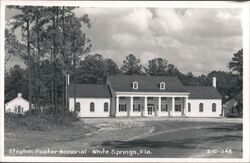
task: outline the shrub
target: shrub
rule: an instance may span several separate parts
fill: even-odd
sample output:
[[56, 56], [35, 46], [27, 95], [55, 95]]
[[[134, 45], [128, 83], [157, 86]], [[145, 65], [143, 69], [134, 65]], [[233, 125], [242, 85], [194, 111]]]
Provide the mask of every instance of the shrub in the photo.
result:
[[35, 111], [30, 112], [28, 111], [23, 115], [19, 115], [12, 113], [5, 113], [5, 128], [8, 129], [22, 129], [38, 131], [44, 131], [49, 130], [55, 127], [62, 126], [70, 126], [75, 122], [79, 120], [79, 119], [75, 113], [68, 112], [60, 113], [56, 114], [56, 115], [40, 112], [33, 112]]

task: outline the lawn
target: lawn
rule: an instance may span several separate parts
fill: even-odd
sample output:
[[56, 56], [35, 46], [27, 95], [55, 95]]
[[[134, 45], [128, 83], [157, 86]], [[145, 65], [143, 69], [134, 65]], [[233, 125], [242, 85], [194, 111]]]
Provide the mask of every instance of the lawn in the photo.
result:
[[[92, 156], [115, 157], [202, 157], [234, 157], [238, 158], [242, 157], [242, 124], [241, 119], [198, 118], [167, 118], [154, 117], [150, 118], [94, 118], [84, 119], [80, 122], [75, 122], [73, 126], [58, 127], [58, 128], [48, 131], [5, 130], [5, 155], [17, 155], [28, 156], [32, 155], [43, 156], [76, 156], [83, 157]], [[215, 150], [219, 151], [223, 150], [228, 153], [214, 153]]]

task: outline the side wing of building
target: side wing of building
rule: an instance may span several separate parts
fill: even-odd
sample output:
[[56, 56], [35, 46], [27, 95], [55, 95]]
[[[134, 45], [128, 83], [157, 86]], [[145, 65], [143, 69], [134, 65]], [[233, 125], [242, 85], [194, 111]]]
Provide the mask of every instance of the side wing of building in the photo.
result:
[[188, 101], [188, 108], [186, 114], [186, 116], [191, 117], [220, 117], [222, 113], [222, 100], [221, 96], [215, 87], [203, 86], [185, 86], [186, 90], [190, 92], [189, 98]]

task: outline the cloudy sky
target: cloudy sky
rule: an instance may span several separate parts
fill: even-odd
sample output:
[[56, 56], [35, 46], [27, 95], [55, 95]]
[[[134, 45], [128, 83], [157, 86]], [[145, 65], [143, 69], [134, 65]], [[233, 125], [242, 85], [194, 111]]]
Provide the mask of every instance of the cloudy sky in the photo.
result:
[[106, 57], [112, 58], [120, 67], [122, 62], [128, 54], [133, 54], [140, 59], [142, 64], [146, 66], [148, 60], [158, 57], [161, 57], [168, 60], [168, 62], [175, 65], [183, 73], [191, 72], [196, 75], [206, 74], [214, 70], [219, 70], [228, 71], [227, 65], [233, 56], [242, 46], [242, 34], [241, 9], [176, 9], [154, 8], [79, 8], [75, 10], [76, 15], [80, 16], [85, 13], [89, 15], [92, 27], [89, 29], [83, 28], [92, 42], [92, 49], [91, 54], [99, 53]]

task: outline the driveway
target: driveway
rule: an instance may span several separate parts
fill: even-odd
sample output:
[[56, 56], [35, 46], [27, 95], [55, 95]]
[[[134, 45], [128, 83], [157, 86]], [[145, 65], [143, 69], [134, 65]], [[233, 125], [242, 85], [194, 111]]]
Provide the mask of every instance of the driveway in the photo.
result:
[[[212, 157], [223, 158], [242, 158], [242, 124], [241, 120], [233, 119], [224, 119], [202, 118], [198, 119], [186, 118], [155, 118], [102, 118], [85, 119], [77, 124], [83, 124], [82, 128], [77, 127], [64, 130], [59, 130], [56, 132], [44, 132], [10, 131], [5, 134], [5, 151], [16, 146], [20, 149], [26, 149], [33, 150], [37, 149], [58, 151], [63, 150], [61, 154], [53, 154], [50, 156], [99, 157], [150, 157], [173, 158], [185, 158], [189, 157], [202, 158]], [[35, 156], [49, 156], [46, 154], [36, 153]], [[22, 156], [34, 156], [34, 154], [22, 154]], [[86, 128], [90, 128], [89, 132], [85, 132]], [[15, 146], [11, 147], [14, 141]]]
[[108, 151], [115, 151], [111, 154], [100, 154], [100, 156], [117, 157], [150, 157], [173, 158], [185, 158], [189, 157], [194, 158], [242, 158], [242, 124], [237, 122], [238, 123], [224, 122], [200, 122], [200, 124], [191, 121], [187, 122], [179, 121], [181, 122], [172, 121], [172, 125], [177, 123], [180, 127], [182, 125], [185, 127], [176, 128], [173, 126], [168, 129], [169, 125], [164, 124], [168, 121], [156, 122], [151, 122], [155, 128], [155, 129], [151, 134], [124, 141], [114, 140], [110, 140], [104, 141], [99, 145], [97, 149]]

